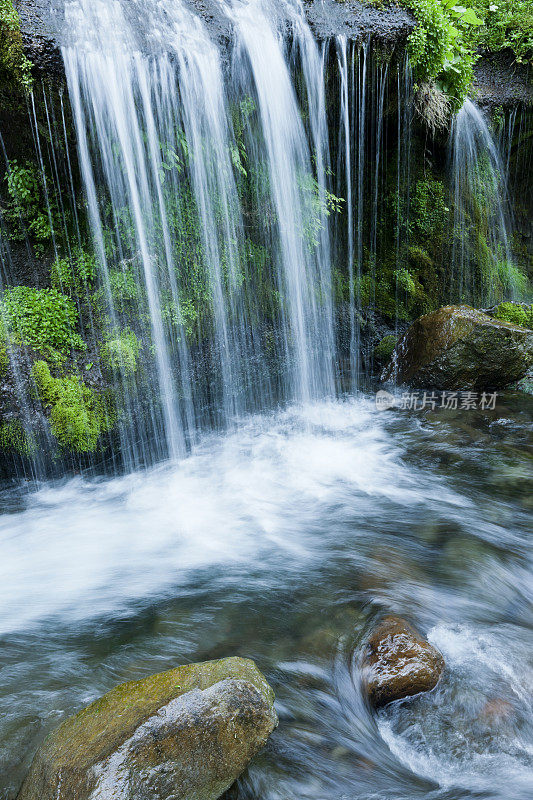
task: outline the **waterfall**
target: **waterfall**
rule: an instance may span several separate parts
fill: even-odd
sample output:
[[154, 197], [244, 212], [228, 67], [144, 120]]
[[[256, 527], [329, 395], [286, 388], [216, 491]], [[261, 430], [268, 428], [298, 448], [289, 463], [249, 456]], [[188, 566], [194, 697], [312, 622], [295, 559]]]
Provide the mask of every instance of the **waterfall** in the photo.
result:
[[[169, 458], [180, 459], [207, 431], [232, 429], [251, 414], [355, 392], [378, 370], [376, 347], [385, 334], [399, 334], [408, 321], [449, 298], [481, 305], [520, 293], [519, 273], [512, 261], [507, 183], [516, 114], [500, 136], [501, 156], [481, 112], [468, 100], [455, 120], [450, 141], [450, 187], [446, 185], [443, 163], [428, 177], [421, 129], [414, 130], [412, 73], [404, 51], [377, 47], [370, 37], [355, 41], [345, 32], [319, 42], [311, 31], [302, 0], [216, 0], [220, 29], [184, 0], [64, 0], [63, 52], [67, 93], [36, 85], [28, 106], [35, 167], [42, 192], [42, 218], [50, 230], [49, 257], [56, 262], [89, 264], [90, 281], [67, 286], [60, 268], [53, 285], [75, 303], [86, 354], [70, 353], [61, 376], [78, 375], [111, 408], [100, 453], [112, 453], [113, 466], [131, 470]], [[16, 391], [25, 420], [41, 414], [31, 376], [33, 352]], [[4, 237], [3, 262], [7, 263], [8, 237]], [[8, 176], [12, 156], [4, 153]]]
[[[273, 400], [302, 402], [334, 394], [334, 331], [326, 176], [330, 164], [324, 90], [324, 55], [312, 36], [298, 2], [280, 9], [258, 0], [222, 6], [235, 31], [229, 77], [219, 45], [211, 39], [201, 19], [178, 0], [169, 3], [69, 0], [65, 10], [69, 40], [63, 51], [69, 92], [77, 128], [80, 160], [92, 234], [108, 310], [110, 331], [134, 327], [137, 338], [151, 341], [155, 364], [156, 392], [148, 399], [120, 368], [118, 375], [135, 429], [123, 427], [123, 448], [131, 453], [132, 463], [167, 455], [178, 457], [206, 419], [227, 428], [244, 413], [269, 406]], [[249, 253], [256, 248], [274, 264], [276, 307], [267, 311], [279, 319], [274, 338], [266, 336], [261, 311], [254, 303], [255, 282], [263, 279], [252, 272]], [[133, 280], [149, 324], [144, 330], [121, 311], [116, 286]], [[191, 343], [188, 333], [191, 281], [205, 312], [201, 342]], [[284, 28], [288, 23], [304, 74], [307, 98], [298, 98], [290, 70], [291, 56]], [[202, 352], [209, 379], [197, 380], [191, 362], [191, 347]], [[254, 183], [256, 208], [244, 208], [243, 186]], [[301, 103], [307, 105], [307, 126], [302, 120]], [[274, 375], [266, 361], [278, 363]]]
[[452, 251], [451, 296], [454, 300], [489, 305], [504, 294], [518, 300], [520, 294], [520, 286], [514, 266], [510, 243], [510, 210], [507, 186], [508, 163], [504, 162], [483, 114], [473, 101], [467, 99], [454, 122], [451, 138], [451, 165], [454, 209]]

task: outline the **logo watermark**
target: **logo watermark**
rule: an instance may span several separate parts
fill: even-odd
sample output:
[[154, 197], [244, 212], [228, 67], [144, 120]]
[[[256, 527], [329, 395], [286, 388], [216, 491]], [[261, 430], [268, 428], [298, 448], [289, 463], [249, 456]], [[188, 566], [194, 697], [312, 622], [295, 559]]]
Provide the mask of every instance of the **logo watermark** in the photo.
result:
[[375, 402], [378, 410], [383, 411], [392, 409], [407, 410], [423, 410], [427, 409], [434, 410], [442, 409], [449, 410], [495, 410], [498, 396], [497, 392], [492, 393], [467, 391], [414, 391], [395, 395], [385, 390], [379, 390], [376, 394]]

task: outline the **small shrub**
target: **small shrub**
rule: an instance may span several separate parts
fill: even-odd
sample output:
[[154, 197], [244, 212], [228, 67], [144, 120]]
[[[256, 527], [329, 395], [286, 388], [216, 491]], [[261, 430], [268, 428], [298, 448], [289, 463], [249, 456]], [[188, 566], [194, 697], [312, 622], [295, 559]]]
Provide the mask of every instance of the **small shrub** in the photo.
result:
[[14, 286], [6, 290], [0, 300], [0, 315], [3, 316], [5, 328], [11, 341], [16, 344], [30, 347], [52, 363], [60, 363], [70, 354], [72, 349], [84, 350], [87, 346], [76, 331], [78, 316], [76, 307], [71, 300], [53, 289], [39, 289], [22, 286]]
[[16, 160], [11, 160], [5, 177], [7, 184], [8, 193], [10, 200], [3, 214], [12, 226], [10, 234], [11, 238], [17, 240], [23, 240], [27, 234], [31, 237], [36, 251], [41, 256], [44, 252], [45, 246], [52, 238], [53, 233], [52, 225], [57, 225], [57, 209], [53, 200], [49, 197], [50, 206], [47, 206], [41, 175], [36, 165], [29, 161], [22, 165]]

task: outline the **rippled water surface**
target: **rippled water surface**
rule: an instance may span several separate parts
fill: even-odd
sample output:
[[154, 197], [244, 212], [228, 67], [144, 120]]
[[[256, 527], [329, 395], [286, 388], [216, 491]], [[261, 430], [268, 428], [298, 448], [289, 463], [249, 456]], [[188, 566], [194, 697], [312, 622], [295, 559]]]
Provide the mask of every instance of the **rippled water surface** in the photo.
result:
[[[280, 727], [230, 796], [258, 800], [318, 800], [428, 798], [530, 798], [533, 794], [533, 663], [531, 551], [531, 397], [502, 395], [495, 412], [378, 412], [369, 398], [325, 403], [254, 418], [236, 432], [207, 438], [189, 458], [145, 472], [114, 479], [77, 479], [36, 487], [7, 487], [0, 496], [0, 638], [0, 798], [12, 798], [43, 736], [64, 718], [116, 684], [189, 662], [235, 654], [253, 657], [276, 689]], [[406, 615], [442, 651], [448, 667], [436, 691], [372, 715], [361, 696], [358, 666], [361, 646], [372, 623], [384, 610]]]

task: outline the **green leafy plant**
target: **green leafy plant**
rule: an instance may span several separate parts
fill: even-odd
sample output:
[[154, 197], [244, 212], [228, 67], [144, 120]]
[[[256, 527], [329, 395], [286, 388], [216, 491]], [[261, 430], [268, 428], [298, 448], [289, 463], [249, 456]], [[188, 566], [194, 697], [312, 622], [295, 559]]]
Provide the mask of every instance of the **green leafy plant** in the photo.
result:
[[80, 249], [73, 252], [71, 258], [57, 258], [52, 265], [50, 279], [52, 286], [62, 292], [71, 296], [78, 296], [85, 292], [93, 286], [96, 280], [97, 270], [97, 261], [95, 256]]
[[70, 354], [73, 349], [86, 350], [86, 345], [77, 332], [78, 313], [73, 301], [53, 289], [39, 289], [23, 286], [13, 286], [4, 292], [0, 300], [0, 314], [3, 318], [6, 334], [12, 343], [29, 347], [53, 363], [62, 363]]
[[102, 361], [105, 367], [112, 371], [118, 371], [127, 376], [133, 375], [137, 370], [137, 361], [140, 350], [140, 343], [135, 333], [130, 330], [124, 330], [117, 333], [106, 341], [101, 350], [101, 355]]
[[483, 20], [479, 17], [471, 0], [460, 2], [453, 0], [401, 0], [401, 4], [411, 10], [419, 23], [417, 27], [409, 37], [408, 50], [415, 78], [418, 82], [427, 81], [434, 81], [450, 98], [455, 109], [461, 106], [472, 81], [474, 64], [476, 59], [475, 44], [473, 32], [483, 24]]
[[20, 18], [11, 0], [0, 0], [0, 76], [3, 83], [19, 89], [29, 90], [32, 84], [31, 71], [31, 63], [24, 54], [20, 25]]
[[11, 223], [10, 236], [16, 240], [23, 240], [27, 234], [33, 241], [37, 254], [43, 255], [45, 244], [52, 240], [54, 220], [57, 216], [57, 210], [53, 201], [47, 206], [41, 175], [36, 166], [29, 161], [22, 165], [15, 159], [10, 161], [5, 177], [10, 201], [4, 212], [5, 219]]
[[477, 0], [476, 5], [484, 19], [484, 25], [478, 30], [477, 44], [481, 49], [489, 51], [498, 51], [508, 48], [513, 51], [518, 63], [533, 63], [533, 6], [530, 0]]

